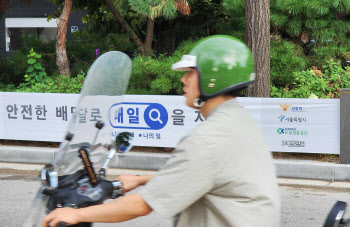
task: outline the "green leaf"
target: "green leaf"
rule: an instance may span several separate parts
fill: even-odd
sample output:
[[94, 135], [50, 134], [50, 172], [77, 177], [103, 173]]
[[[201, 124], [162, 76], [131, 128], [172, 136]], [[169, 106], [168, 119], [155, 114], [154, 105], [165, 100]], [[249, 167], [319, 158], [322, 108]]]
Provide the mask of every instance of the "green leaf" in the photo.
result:
[[34, 51], [30, 53], [31, 58], [32, 57], [36, 55], [36, 53]]
[[42, 67], [43, 66], [39, 63], [37, 63], [34, 65], [35, 69], [41, 69]]
[[35, 58], [37, 58], [37, 59], [42, 57], [42, 55], [38, 54], [37, 55], [36, 53]]
[[36, 81], [41, 81], [42, 80], [42, 76], [40, 75], [36, 75], [35, 77]]
[[45, 72], [39, 72], [39, 75], [42, 76], [46, 76], [48, 74]]
[[30, 58], [32, 59], [28, 59], [28, 64], [32, 64], [36, 63], [36, 59]]
[[32, 65], [30, 65], [27, 70], [26, 72], [30, 73], [31, 72], [34, 70], [34, 66]]
[[28, 76], [31, 78], [35, 77], [36, 73], [35, 71], [33, 72]]

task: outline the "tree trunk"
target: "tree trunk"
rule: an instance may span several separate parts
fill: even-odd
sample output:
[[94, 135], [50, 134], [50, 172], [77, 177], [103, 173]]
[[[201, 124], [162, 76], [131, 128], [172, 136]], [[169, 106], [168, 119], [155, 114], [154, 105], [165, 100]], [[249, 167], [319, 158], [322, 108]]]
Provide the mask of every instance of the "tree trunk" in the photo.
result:
[[69, 63], [67, 56], [66, 47], [66, 42], [67, 27], [68, 21], [72, 7], [72, 0], [65, 0], [63, 9], [61, 14], [57, 20], [58, 27], [57, 31], [56, 40], [56, 64], [60, 75], [69, 76], [70, 76]]
[[145, 48], [145, 56], [149, 56], [151, 54], [152, 46], [153, 37], [154, 25], [154, 19], [148, 18], [147, 29], [146, 37], [144, 46]]
[[[125, 30], [131, 34], [131, 37], [132, 39], [135, 43], [137, 47], [137, 51], [142, 54], [146, 53], [145, 52], [145, 47], [138, 37], [129, 25], [123, 18], [116, 9], [112, 1], [110, 0], [106, 0], [106, 3], [116, 20], [122, 25]], [[153, 33], [152, 36], [153, 38]]]
[[269, 0], [245, 0], [246, 36], [246, 42], [248, 46], [251, 50], [254, 58], [255, 64], [255, 71], [256, 77], [252, 87], [247, 90], [247, 96], [252, 97], [270, 97], [270, 19], [269, 4]]

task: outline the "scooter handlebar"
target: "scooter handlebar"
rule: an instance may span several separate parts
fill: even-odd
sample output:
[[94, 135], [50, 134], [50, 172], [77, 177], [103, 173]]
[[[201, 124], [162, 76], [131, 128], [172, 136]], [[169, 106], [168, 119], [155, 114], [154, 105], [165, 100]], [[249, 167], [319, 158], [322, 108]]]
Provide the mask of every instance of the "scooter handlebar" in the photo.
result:
[[117, 181], [111, 181], [111, 182], [113, 186], [113, 191], [111, 197], [112, 198], [114, 199], [117, 198], [123, 194], [122, 183], [120, 181], [116, 180]]

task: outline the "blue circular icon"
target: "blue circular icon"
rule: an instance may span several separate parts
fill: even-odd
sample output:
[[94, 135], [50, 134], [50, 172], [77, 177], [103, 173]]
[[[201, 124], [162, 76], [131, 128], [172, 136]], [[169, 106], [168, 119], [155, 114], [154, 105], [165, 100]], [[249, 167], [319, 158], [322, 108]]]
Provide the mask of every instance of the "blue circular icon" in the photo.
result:
[[167, 111], [163, 105], [155, 103], [151, 104], [146, 108], [146, 109], [144, 113], [144, 119], [146, 123], [151, 129], [155, 129], [157, 130], [161, 129], [167, 124], [168, 120], [168, 115]]

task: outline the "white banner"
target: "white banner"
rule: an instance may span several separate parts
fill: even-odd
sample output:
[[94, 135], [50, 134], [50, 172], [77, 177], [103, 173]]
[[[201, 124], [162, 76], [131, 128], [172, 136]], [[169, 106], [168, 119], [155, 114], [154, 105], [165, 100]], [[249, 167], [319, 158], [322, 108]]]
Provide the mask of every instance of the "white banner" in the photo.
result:
[[261, 127], [267, 143], [272, 151], [298, 152], [307, 153], [317, 153], [340, 154], [340, 104], [339, 99], [270, 99], [261, 99]]
[[[136, 146], [161, 147], [175, 147], [179, 140], [193, 128], [204, 120], [198, 111], [185, 106], [184, 97], [180, 96], [150, 96], [126, 95], [122, 99], [109, 97], [94, 106], [78, 110], [74, 109], [80, 96], [76, 94], [49, 94], [27, 93], [0, 93], [0, 138], [14, 140], [51, 141], [62, 142], [73, 113], [77, 112], [77, 121], [81, 124], [103, 120], [107, 128], [103, 131], [108, 131], [110, 136], [123, 131], [128, 131], [134, 133]], [[293, 99], [259, 98], [238, 98], [239, 102], [251, 113], [261, 127], [267, 143], [271, 151], [339, 154], [340, 149], [339, 114], [339, 100], [333, 99]]]
[[77, 103], [79, 96], [78, 94], [56, 94], [26, 93], [9, 93], [0, 93], [0, 138], [3, 139], [18, 140], [41, 141], [53, 141], [59, 142], [63, 139], [67, 129], [68, 124], [74, 111], [74, 108]]

